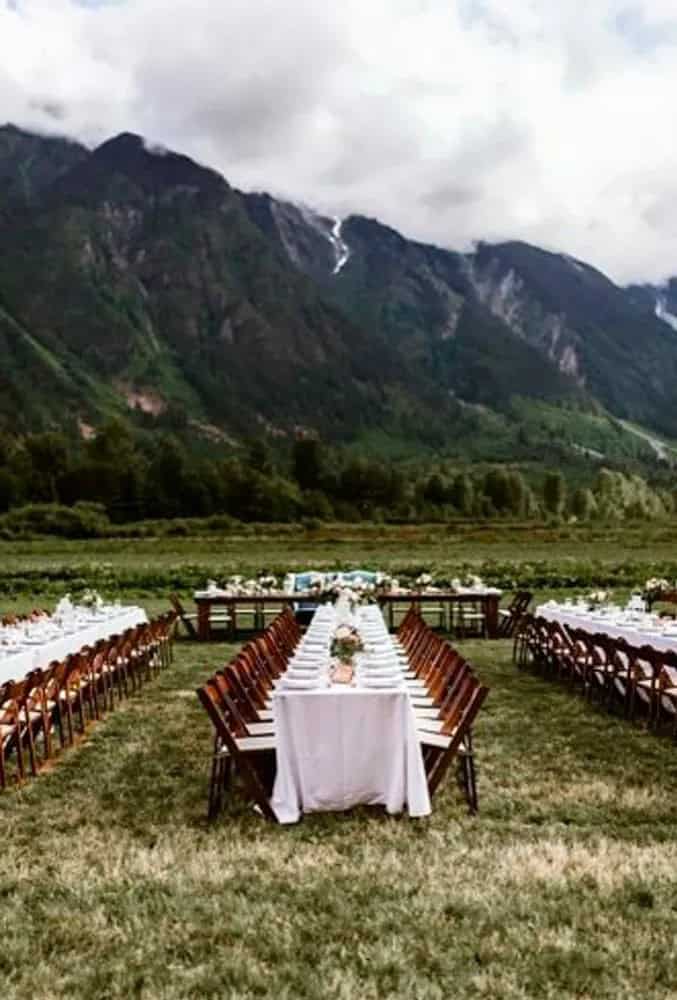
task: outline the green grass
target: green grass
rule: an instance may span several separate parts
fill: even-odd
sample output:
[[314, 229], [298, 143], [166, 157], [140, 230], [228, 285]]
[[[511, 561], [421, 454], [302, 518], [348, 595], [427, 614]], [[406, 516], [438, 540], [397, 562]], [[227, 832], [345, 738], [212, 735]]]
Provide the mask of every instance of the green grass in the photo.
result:
[[414, 577], [424, 570], [447, 580], [466, 571], [479, 572], [488, 581], [510, 590], [522, 584], [540, 594], [560, 588], [587, 590], [594, 586], [617, 587], [625, 591], [653, 576], [677, 577], [677, 521], [617, 525], [553, 526], [499, 522], [474, 524], [393, 526], [368, 524], [320, 526], [309, 530], [258, 526], [254, 533], [188, 537], [119, 538], [87, 541], [51, 539], [0, 543], [0, 602], [4, 604], [28, 594], [30, 599], [51, 601], [66, 589], [93, 585], [111, 597], [133, 594], [150, 601], [176, 588], [186, 596], [209, 578], [220, 580], [234, 573], [283, 572], [308, 568], [370, 568]]
[[[236, 795], [216, 825], [205, 821], [211, 731], [193, 690], [234, 647], [179, 643], [174, 667], [94, 729], [86, 743], [64, 755], [52, 771], [19, 790], [0, 795], [0, 998], [84, 998], [389, 998], [660, 998], [677, 996], [677, 747], [599, 712], [558, 687], [514, 669], [507, 643], [463, 643], [491, 691], [476, 731], [481, 814], [470, 819], [453, 780], [442, 789], [429, 820], [392, 819], [372, 811], [310, 816], [293, 829], [269, 826]], [[3, 610], [50, 602], [79, 579], [98, 584], [104, 593], [160, 610], [174, 585], [189, 595], [193, 581], [259, 569], [352, 565], [453, 573], [461, 564], [543, 581], [536, 589], [539, 598], [550, 592], [548, 581], [581, 573], [642, 581], [653, 567], [675, 559], [676, 525], [564, 528], [496, 524], [455, 527], [332, 526], [304, 533], [271, 529], [257, 535], [71, 542], [54, 540], [1, 544]]]
[[0, 995], [5, 1000], [36, 998], [314, 998], [610, 998], [669, 997], [677, 994], [677, 748], [598, 712], [567, 692], [512, 667], [507, 643], [464, 644], [491, 691], [476, 730], [481, 816], [470, 819], [451, 779], [436, 799], [430, 820], [393, 819], [373, 811], [307, 817], [292, 829], [269, 826], [236, 796], [213, 827], [204, 822], [211, 732], [193, 691], [198, 682], [227, 657], [233, 647], [178, 644], [175, 666], [94, 729], [86, 744], [65, 754], [54, 770], [21, 789], [0, 796], [0, 941]]

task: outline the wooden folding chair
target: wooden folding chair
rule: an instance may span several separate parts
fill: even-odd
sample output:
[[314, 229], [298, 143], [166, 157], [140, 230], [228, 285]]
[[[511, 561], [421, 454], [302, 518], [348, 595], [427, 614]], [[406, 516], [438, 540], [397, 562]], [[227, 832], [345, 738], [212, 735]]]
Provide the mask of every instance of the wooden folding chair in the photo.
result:
[[6, 788], [8, 780], [7, 763], [10, 755], [14, 750], [16, 763], [15, 780], [18, 784], [25, 779], [25, 767], [23, 753], [23, 728], [21, 714], [21, 703], [17, 696], [21, 694], [21, 689], [18, 690], [13, 680], [0, 685], [0, 788]]
[[237, 768], [247, 792], [265, 817], [276, 823], [277, 818], [271, 806], [258, 760], [259, 756], [268, 756], [275, 751], [275, 738], [271, 736], [252, 736], [242, 718], [228, 696], [220, 692], [216, 684], [211, 679], [196, 692], [214, 727], [215, 738], [210, 781], [208, 818], [213, 819], [218, 813], [222, 805], [225, 788], [230, 776], [231, 762]]
[[178, 619], [184, 627], [188, 638], [197, 640], [198, 636], [195, 624], [197, 621], [197, 613], [188, 613], [183, 606], [178, 595], [175, 593], [170, 594], [170, 601], [176, 614]]
[[469, 673], [458, 689], [441, 722], [420, 723], [416, 731], [422, 746], [428, 784], [431, 798], [435, 793], [454, 758], [458, 755], [461, 759], [461, 778], [470, 812], [475, 814], [478, 809], [478, 799], [471, 730], [475, 719], [489, 691], [487, 687], [482, 686], [476, 678]]
[[503, 609], [499, 609], [499, 619], [498, 636], [501, 638], [511, 638], [513, 637], [521, 619], [527, 612], [533, 596], [531, 592], [525, 591], [517, 591], [507, 608]]

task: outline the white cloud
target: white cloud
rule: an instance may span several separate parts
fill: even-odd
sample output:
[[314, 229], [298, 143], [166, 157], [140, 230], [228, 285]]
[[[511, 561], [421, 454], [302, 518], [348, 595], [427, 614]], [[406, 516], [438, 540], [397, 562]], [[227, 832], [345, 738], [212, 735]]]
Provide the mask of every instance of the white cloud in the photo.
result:
[[543, 0], [346, 0], [341, 4], [287, 0], [120, 0], [107, 4], [66, 0], [0, 0], [0, 116], [26, 126], [63, 131], [93, 143], [120, 130], [133, 130], [208, 162], [242, 188], [267, 188], [341, 214], [355, 211], [377, 216], [411, 236], [461, 248], [475, 239], [521, 238], [563, 250], [603, 268], [618, 280], [656, 279], [677, 271], [677, 139], [671, 126], [677, 79], [677, 13], [673, 0], [588, 0], [584, 5]]

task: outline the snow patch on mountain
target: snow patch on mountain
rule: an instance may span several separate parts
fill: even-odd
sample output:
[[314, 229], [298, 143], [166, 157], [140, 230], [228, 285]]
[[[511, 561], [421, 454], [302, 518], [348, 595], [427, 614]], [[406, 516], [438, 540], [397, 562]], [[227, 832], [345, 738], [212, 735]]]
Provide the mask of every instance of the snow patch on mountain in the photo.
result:
[[333, 217], [333, 224], [329, 238], [334, 250], [336, 263], [332, 274], [338, 275], [350, 257], [351, 252], [350, 249], [342, 237], [342, 220], [337, 217]]
[[668, 310], [666, 299], [663, 297], [659, 296], [656, 301], [655, 310], [655, 315], [669, 326], [675, 331], [677, 331], [677, 317]]

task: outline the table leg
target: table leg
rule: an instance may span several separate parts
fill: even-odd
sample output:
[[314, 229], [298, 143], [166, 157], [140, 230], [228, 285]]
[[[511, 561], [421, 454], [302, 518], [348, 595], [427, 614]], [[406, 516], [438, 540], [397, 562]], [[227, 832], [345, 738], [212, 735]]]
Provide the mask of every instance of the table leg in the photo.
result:
[[198, 605], [198, 637], [200, 641], [209, 641], [211, 638], [211, 628], [210, 624], [211, 610], [211, 602], [205, 601], [201, 601]]
[[485, 613], [487, 637], [491, 639], [497, 638], [498, 634], [498, 621], [499, 617], [498, 613], [499, 599], [497, 595], [491, 595], [485, 598]]

